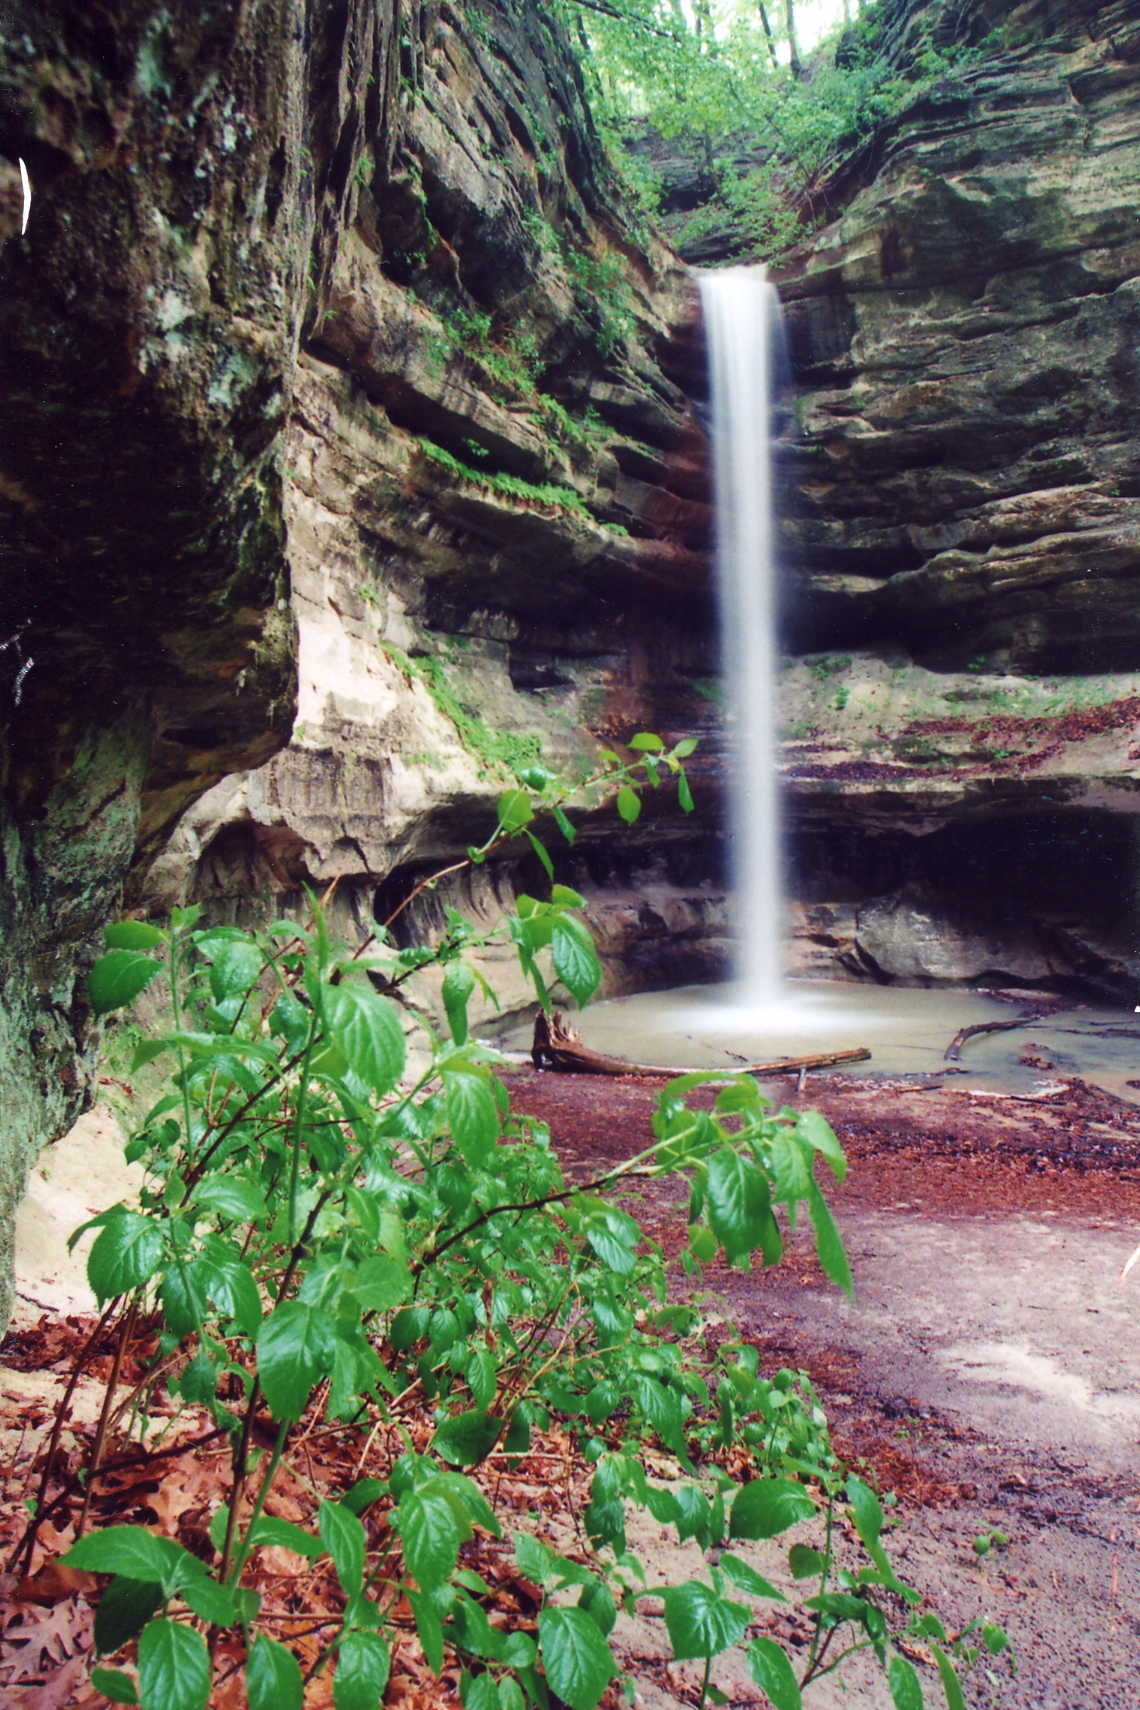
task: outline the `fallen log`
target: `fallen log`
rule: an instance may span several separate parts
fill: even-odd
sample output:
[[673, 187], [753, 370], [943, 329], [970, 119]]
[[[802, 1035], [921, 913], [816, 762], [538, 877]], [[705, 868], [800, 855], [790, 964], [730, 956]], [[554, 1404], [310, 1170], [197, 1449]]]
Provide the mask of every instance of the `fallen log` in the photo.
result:
[[959, 1061], [962, 1046], [972, 1037], [998, 1032], [1011, 1030], [1032, 1024], [1042, 1019], [1044, 1011], [1035, 1010], [1014, 1019], [977, 1024], [964, 1027], [958, 1031], [944, 1053], [944, 1061], [953, 1062]]
[[[579, 1036], [567, 1026], [561, 1013], [555, 1010], [550, 1016], [540, 1013], [536, 1018], [531, 1053], [532, 1063], [539, 1070], [600, 1075], [668, 1079], [687, 1073], [705, 1073], [705, 1069], [639, 1064], [598, 1052], [583, 1044]], [[707, 1070], [710, 1080], [715, 1080], [721, 1072], [727, 1080], [739, 1073], [771, 1075], [824, 1068], [846, 1063], [868, 1060], [872, 1053], [864, 1047], [743, 1065], [739, 1070]]]

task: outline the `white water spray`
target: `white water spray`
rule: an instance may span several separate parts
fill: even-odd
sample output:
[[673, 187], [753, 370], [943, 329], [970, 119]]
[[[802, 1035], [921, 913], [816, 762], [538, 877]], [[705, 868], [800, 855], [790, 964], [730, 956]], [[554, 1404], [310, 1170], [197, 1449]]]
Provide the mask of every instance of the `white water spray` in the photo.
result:
[[732, 735], [730, 750], [730, 875], [737, 922], [736, 976], [739, 1002], [750, 1009], [778, 1003], [782, 992], [781, 841], [776, 765], [774, 562], [770, 459], [771, 371], [779, 302], [762, 269], [739, 267], [703, 274], [699, 279], [710, 364], [717, 560], [725, 683]]

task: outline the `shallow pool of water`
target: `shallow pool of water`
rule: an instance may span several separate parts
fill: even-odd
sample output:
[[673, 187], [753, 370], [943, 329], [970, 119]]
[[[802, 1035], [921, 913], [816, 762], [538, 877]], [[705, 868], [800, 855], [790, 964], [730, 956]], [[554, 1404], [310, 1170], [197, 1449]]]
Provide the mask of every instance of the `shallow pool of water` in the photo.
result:
[[[973, 1025], [1013, 1020], [1031, 1001], [1004, 1001], [976, 991], [867, 986], [841, 982], [789, 981], [781, 1002], [758, 1009], [743, 1006], [730, 986], [691, 986], [601, 1002], [567, 1018], [586, 1044], [600, 1051], [638, 1063], [669, 1067], [738, 1069], [751, 1064], [864, 1047], [872, 1053], [870, 1059], [835, 1069], [860, 1075], [943, 1074], [970, 1085], [1020, 1092], [1041, 1092], [1065, 1076], [1079, 1076], [1138, 1103], [1140, 1090], [1125, 1083], [1140, 1078], [1140, 1015], [1127, 1006], [1101, 1007], [1077, 1003], [1008, 1031], [976, 1036], [962, 1043], [957, 1063], [946, 1062], [945, 1052], [959, 1030]], [[515, 1050], [529, 1047], [531, 1025], [519, 1024], [498, 1041]]]

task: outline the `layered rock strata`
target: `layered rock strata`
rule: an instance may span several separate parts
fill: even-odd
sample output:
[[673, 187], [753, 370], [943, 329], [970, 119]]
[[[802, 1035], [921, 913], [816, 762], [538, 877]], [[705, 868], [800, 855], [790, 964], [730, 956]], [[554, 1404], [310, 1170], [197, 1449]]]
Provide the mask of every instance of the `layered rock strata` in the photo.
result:
[[[490, 0], [455, 7], [436, 0], [255, 0], [250, 4], [5, 7], [0, 94], [0, 213], [5, 221], [0, 326], [6, 379], [0, 639], [5, 856], [0, 1221], [5, 1222], [35, 1148], [65, 1125], [87, 1093], [91, 1031], [81, 972], [124, 886], [137, 906], [186, 889], [170, 860], [143, 878], [177, 816], [224, 777], [238, 776], [183, 832], [190, 881], [220, 910], [235, 886], [289, 899], [302, 881], [338, 881], [346, 915], [369, 921], [377, 886], [485, 834], [498, 792], [527, 757], [587, 768], [597, 743], [648, 723], [689, 727], [689, 675], [710, 675], [701, 438], [661, 362], [677, 279], [669, 255], [639, 237], [586, 113], [575, 64], [542, 9]], [[299, 707], [296, 743], [274, 771], [248, 775], [285, 742]], [[687, 894], [662, 854], [663, 891]], [[34, 195], [24, 236], [21, 166]]]
[[[1009, 47], [945, 80], [898, 119], [876, 145], [873, 176], [782, 287], [799, 387], [800, 432], [781, 446], [788, 633], [801, 658], [786, 669], [784, 767], [811, 903], [800, 923], [809, 964], [903, 979], [1088, 979], [1116, 996], [1135, 996], [1140, 970], [1129, 854], [1140, 796], [1140, 439], [1137, 434], [1140, 262], [1135, 213], [1140, 173], [1140, 23], [1130, 5], [1021, 7], [1005, 21]], [[948, 826], [970, 851], [953, 871], [937, 844]], [[1050, 871], [1053, 884], [1024, 884], [1029, 867]], [[987, 842], [1005, 851], [1006, 865], [983, 858]], [[827, 900], [839, 910], [830, 926], [819, 912]]]
[[[288, 544], [299, 638], [298, 717], [290, 749], [256, 773], [224, 781], [190, 812], [148, 884], [148, 901], [195, 894], [219, 910], [266, 891], [286, 903], [336, 884], [328, 905], [348, 933], [371, 930], [423, 876], [487, 837], [499, 794], [531, 763], [574, 777], [589, 774], [600, 746], [649, 727], [674, 736], [711, 725], [712, 707], [692, 686], [716, 673], [709, 584], [705, 440], [677, 377], [692, 358], [672, 326], [688, 312], [687, 277], [647, 231], [638, 231], [592, 128], [574, 63], [534, 9], [500, 6], [426, 11], [391, 170], [360, 169], [355, 220], [330, 272], [326, 303], [299, 356], [286, 458]], [[612, 990], [713, 970], [710, 909], [723, 938], [723, 893], [675, 807], [649, 799], [617, 881], [601, 847], [616, 825], [612, 813], [585, 813], [575, 853], [561, 849], [558, 874], [591, 896]], [[518, 887], [547, 884], [524, 840], [501, 869], [424, 901], [402, 930], [429, 931], [444, 899], [490, 921]], [[496, 992], [509, 1003], [523, 988], [505, 965], [496, 969]]]

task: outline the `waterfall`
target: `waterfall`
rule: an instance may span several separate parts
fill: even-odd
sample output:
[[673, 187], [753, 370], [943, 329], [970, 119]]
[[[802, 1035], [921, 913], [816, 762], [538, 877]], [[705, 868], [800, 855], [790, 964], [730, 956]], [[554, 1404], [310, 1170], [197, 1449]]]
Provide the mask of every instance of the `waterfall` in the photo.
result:
[[776, 766], [774, 563], [770, 460], [771, 370], [779, 301], [762, 268], [736, 267], [699, 275], [710, 368], [717, 570], [721, 615], [722, 652], [729, 718], [730, 878], [737, 928], [735, 975], [742, 1003], [756, 1008], [780, 1000], [782, 980], [781, 838]]

